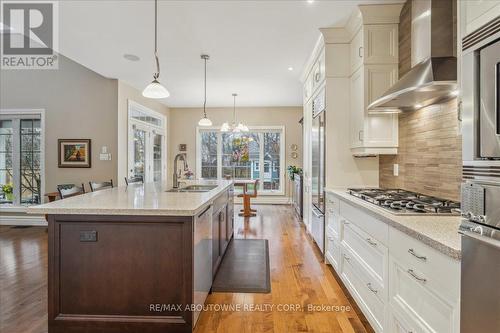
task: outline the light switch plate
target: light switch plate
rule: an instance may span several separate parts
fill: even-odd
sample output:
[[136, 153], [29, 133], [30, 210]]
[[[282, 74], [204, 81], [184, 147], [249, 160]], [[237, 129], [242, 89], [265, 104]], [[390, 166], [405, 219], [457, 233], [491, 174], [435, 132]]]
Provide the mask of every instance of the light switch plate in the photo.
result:
[[101, 153], [99, 156], [99, 159], [102, 161], [110, 161], [111, 159], [111, 153], [104, 153], [106, 154]]
[[399, 164], [393, 164], [393, 175], [395, 176], [399, 176]]

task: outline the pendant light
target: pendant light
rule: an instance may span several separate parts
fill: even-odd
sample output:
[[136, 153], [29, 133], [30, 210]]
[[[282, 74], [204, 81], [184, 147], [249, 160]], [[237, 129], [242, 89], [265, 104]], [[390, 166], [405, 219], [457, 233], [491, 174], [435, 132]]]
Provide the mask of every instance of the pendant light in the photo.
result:
[[232, 94], [233, 98], [233, 121], [231, 125], [230, 126], [228, 122], [223, 123], [220, 130], [223, 132], [228, 132], [230, 131], [234, 133], [244, 132], [248, 132], [249, 131], [248, 127], [240, 122], [236, 126], [236, 99], [237, 95], [238, 94], [234, 93]]
[[207, 117], [206, 110], [206, 103], [207, 99], [206, 94], [206, 85], [207, 87], [206, 81], [207, 83], [206, 76], [207, 60], [209, 59], [209, 55], [201, 55], [201, 57], [204, 61], [204, 95], [203, 114], [203, 119], [202, 117], [199, 121], [197, 125], [206, 127], [208, 126], [212, 126], [212, 121]]
[[154, 54], [156, 63], [156, 67], [157, 71], [153, 75], [153, 81], [143, 90], [142, 95], [147, 98], [157, 99], [166, 98], [170, 96], [170, 94], [164, 86], [160, 84], [159, 80], [160, 72], [160, 68], [158, 56], [157, 45], [157, 29], [158, 31], [157, 22], [157, 14], [158, 10], [157, 5], [158, 7], [157, 1], [159, 0], [155, 0], [155, 49]]

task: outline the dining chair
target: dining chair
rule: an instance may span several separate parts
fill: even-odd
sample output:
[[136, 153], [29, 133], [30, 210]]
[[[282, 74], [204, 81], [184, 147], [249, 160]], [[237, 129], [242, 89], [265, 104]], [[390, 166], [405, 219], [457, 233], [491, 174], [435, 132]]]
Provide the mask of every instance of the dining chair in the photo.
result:
[[253, 187], [253, 191], [252, 192], [248, 192], [244, 191], [243, 193], [238, 195], [238, 197], [242, 197], [243, 199], [243, 208], [244, 206], [242, 213], [239, 214], [239, 216], [248, 217], [252, 217], [256, 216], [256, 212], [257, 210], [251, 208], [251, 198], [256, 198], [258, 195], [257, 188], [258, 190], [259, 180], [256, 180]]
[[110, 181], [102, 182], [98, 182], [90, 181], [89, 183], [91, 191], [93, 192], [106, 189], [113, 188], [113, 180], [111, 179]]
[[134, 176], [129, 178], [125, 177], [125, 181], [126, 185], [128, 185], [134, 183], [143, 183], [143, 176]]
[[57, 185], [57, 189], [59, 193], [60, 198], [63, 199], [79, 195], [85, 193], [85, 188], [83, 183], [82, 182], [81, 187], [77, 186], [74, 184], [63, 184]]

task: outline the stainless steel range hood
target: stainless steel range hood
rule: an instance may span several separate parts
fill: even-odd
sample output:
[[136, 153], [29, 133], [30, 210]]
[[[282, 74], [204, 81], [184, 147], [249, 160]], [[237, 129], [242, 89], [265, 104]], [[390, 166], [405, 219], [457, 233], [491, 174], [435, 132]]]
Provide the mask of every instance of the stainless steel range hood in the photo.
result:
[[[420, 0], [413, 1], [412, 12], [412, 57], [416, 56], [425, 59], [417, 64], [397, 82], [380, 97], [371, 103], [368, 107], [369, 112], [379, 112], [413, 111], [429, 105], [443, 102], [454, 98], [457, 94], [456, 23], [456, 8], [452, 0]], [[427, 57], [421, 56], [425, 51]]]

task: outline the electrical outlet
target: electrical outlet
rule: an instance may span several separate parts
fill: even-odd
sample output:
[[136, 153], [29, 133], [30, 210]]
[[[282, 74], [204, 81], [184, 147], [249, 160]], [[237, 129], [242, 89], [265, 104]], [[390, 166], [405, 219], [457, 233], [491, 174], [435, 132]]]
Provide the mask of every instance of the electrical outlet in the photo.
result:
[[399, 176], [399, 164], [393, 164], [393, 176]]

